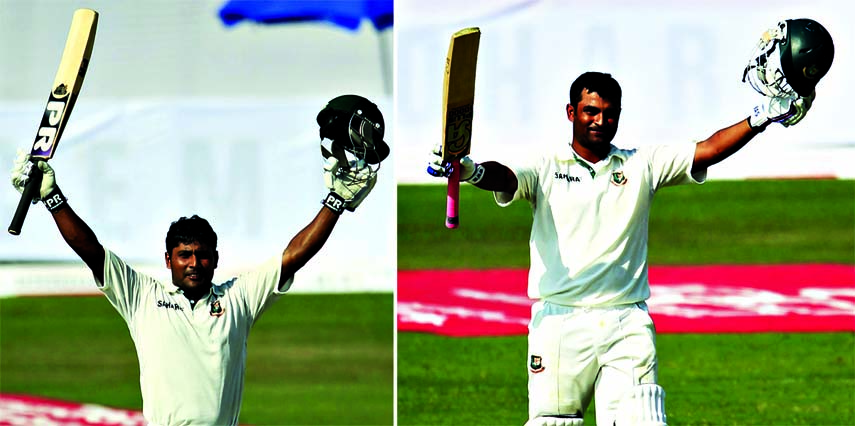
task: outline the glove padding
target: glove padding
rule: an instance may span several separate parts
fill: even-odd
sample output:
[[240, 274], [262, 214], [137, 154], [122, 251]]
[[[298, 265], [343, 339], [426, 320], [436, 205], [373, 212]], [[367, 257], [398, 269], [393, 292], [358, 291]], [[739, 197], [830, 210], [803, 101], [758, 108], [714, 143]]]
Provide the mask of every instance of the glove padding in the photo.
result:
[[753, 109], [752, 113], [748, 118], [750, 126], [754, 129], [762, 131], [769, 124], [773, 122], [781, 123], [785, 128], [796, 124], [804, 118], [811, 107], [812, 103], [816, 96], [815, 90], [811, 95], [803, 97], [781, 96], [767, 97], [767, 102], [760, 104]]
[[30, 173], [34, 164], [41, 170], [43, 174], [39, 191], [38, 197], [33, 199], [33, 204], [46, 198], [55, 191], [57, 191], [55, 173], [51, 166], [45, 161], [39, 161], [35, 163], [30, 161], [30, 155], [19, 148], [17, 157], [13, 163], [13, 167], [11, 171], [11, 181], [16, 190], [20, 193], [23, 193], [24, 189], [30, 177]]
[[806, 115], [808, 110], [812, 107], [812, 103], [816, 97], [816, 92], [814, 91], [808, 96], [800, 97], [793, 102], [793, 108], [795, 108], [794, 114], [781, 123], [786, 127], [794, 125], [801, 121]]
[[[339, 160], [334, 157], [328, 157], [324, 163], [324, 181], [327, 188], [345, 201], [345, 209], [349, 211], [354, 211], [371, 191], [376, 183], [377, 175], [367, 164], [351, 164], [349, 168], [345, 168], [339, 167]], [[364, 162], [363, 159], [352, 163]]]
[[[430, 176], [447, 178], [452, 173], [453, 169], [451, 163], [443, 161], [442, 154], [441, 144], [437, 144], [430, 154], [427, 171]], [[483, 168], [480, 164], [476, 163], [467, 156], [459, 159], [460, 167], [460, 180], [464, 182], [477, 183], [483, 175]]]

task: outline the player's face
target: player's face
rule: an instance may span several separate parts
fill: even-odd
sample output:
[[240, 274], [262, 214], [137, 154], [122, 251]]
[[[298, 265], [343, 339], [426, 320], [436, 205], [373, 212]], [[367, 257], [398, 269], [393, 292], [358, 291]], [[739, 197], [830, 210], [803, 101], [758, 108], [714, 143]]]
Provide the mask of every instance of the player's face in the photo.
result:
[[620, 112], [620, 105], [603, 98], [597, 93], [582, 89], [582, 99], [575, 105], [567, 104], [567, 117], [573, 124], [573, 138], [574, 148], [579, 144], [583, 148], [596, 153], [608, 152], [611, 143], [617, 131]]
[[195, 242], [189, 244], [181, 243], [170, 252], [166, 254], [166, 267], [171, 270], [173, 283], [184, 291], [193, 293], [206, 290], [210, 287], [217, 264], [218, 253], [206, 244]]

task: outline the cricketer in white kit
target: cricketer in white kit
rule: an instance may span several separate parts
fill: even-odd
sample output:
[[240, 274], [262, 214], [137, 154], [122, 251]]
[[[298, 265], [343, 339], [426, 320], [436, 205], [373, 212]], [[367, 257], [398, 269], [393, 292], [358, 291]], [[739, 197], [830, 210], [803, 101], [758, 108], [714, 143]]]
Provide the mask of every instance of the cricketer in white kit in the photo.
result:
[[[611, 144], [617, 130], [621, 107], [621, 87], [608, 73], [585, 72], [572, 83], [566, 112], [573, 131], [571, 143], [530, 165], [511, 169], [497, 162], [476, 163], [467, 157], [461, 161], [460, 179], [492, 192], [500, 207], [519, 199], [528, 200], [533, 210], [527, 295], [534, 300], [528, 338], [529, 419], [526, 426], [583, 425], [583, 416], [595, 395], [597, 425], [665, 425], [664, 391], [657, 383], [656, 331], [644, 301], [650, 296], [647, 257], [648, 215], [654, 194], [664, 186], [703, 183], [708, 167], [728, 157], [775, 120], [791, 126], [803, 118], [811, 103], [798, 97], [768, 101], [785, 105], [781, 113], [739, 122], [719, 131], [706, 140], [696, 144], [620, 149]], [[448, 176], [449, 167], [434, 150], [427, 171], [433, 176]]]
[[303, 267], [323, 246], [344, 210], [355, 211], [375, 185], [380, 162], [390, 153], [383, 139], [384, 127], [382, 115], [376, 105], [359, 96], [347, 95], [331, 100], [317, 117], [323, 146], [325, 138], [330, 148], [323, 148], [325, 182], [330, 191], [314, 219], [293, 238], [281, 254], [270, 259], [254, 270], [218, 284], [212, 282], [218, 262], [217, 236], [208, 221], [198, 216], [182, 217], [171, 224], [166, 237], [165, 265], [171, 272], [171, 283], [161, 282], [138, 272], [101, 244], [90, 227], [73, 211], [57, 186], [53, 169], [46, 162], [30, 163], [28, 155], [20, 154], [12, 172], [12, 183], [21, 192], [32, 167], [37, 166], [44, 172], [38, 199], [51, 201], [45, 203], [65, 240], [91, 270], [98, 286], [126, 322], [138, 355], [144, 418], [150, 425], [238, 425], [243, 389], [249, 331], [266, 309], [290, 288], [296, 271]]
[[144, 406], [144, 416], [150, 423], [162, 425], [193, 424], [237, 424], [243, 388], [247, 342], [250, 329], [266, 308], [288, 289], [293, 281], [293, 275], [282, 276], [282, 259], [275, 256], [255, 270], [219, 284], [210, 284], [217, 261], [217, 236], [206, 220], [194, 215], [190, 218], [182, 217], [171, 225], [166, 238], [166, 266], [172, 271], [172, 283], [163, 283], [136, 271], [108, 249], [104, 250], [103, 275], [96, 274], [99, 288], [126, 322], [136, 349], [140, 367], [140, 383]]

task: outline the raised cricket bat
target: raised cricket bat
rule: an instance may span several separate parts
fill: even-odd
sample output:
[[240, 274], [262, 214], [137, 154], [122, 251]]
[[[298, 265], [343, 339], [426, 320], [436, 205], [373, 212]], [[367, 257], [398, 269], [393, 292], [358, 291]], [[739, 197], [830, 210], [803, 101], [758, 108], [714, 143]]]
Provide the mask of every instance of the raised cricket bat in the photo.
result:
[[90, 9], [78, 9], [74, 13], [66, 43], [45, 110], [30, 153], [33, 166], [8, 231], [11, 235], [19, 235], [31, 202], [38, 194], [41, 182], [42, 173], [35, 163], [40, 160], [46, 161], [52, 158], [81, 88], [91, 55], [94, 42], [98, 18], [98, 13]]
[[452, 35], [446, 61], [443, 90], [443, 125], [442, 154], [444, 161], [451, 163], [453, 170], [448, 179], [446, 223], [446, 227], [453, 229], [459, 227], [459, 160], [470, 153], [477, 57], [481, 33], [479, 28], [474, 27], [460, 30]]

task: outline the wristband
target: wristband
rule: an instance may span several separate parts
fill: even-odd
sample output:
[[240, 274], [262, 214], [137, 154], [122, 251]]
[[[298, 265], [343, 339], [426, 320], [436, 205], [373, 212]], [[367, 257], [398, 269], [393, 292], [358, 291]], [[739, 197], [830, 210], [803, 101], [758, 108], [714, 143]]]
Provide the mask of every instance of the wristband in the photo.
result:
[[764, 131], [771, 121], [766, 121], [760, 120], [752, 116], [747, 118], [748, 124], [752, 131], [759, 133]]
[[322, 204], [331, 210], [335, 213], [340, 215], [344, 211], [345, 205], [345, 199], [339, 195], [334, 192], [330, 192], [322, 201]]
[[484, 177], [485, 171], [484, 167], [480, 164], [477, 164], [472, 174], [469, 178], [464, 181], [474, 185], [481, 181], [482, 178]]
[[67, 207], [67, 199], [62, 193], [58, 187], [54, 187], [54, 188], [47, 196], [43, 198], [43, 201], [48, 210], [53, 213], [63, 208]]

